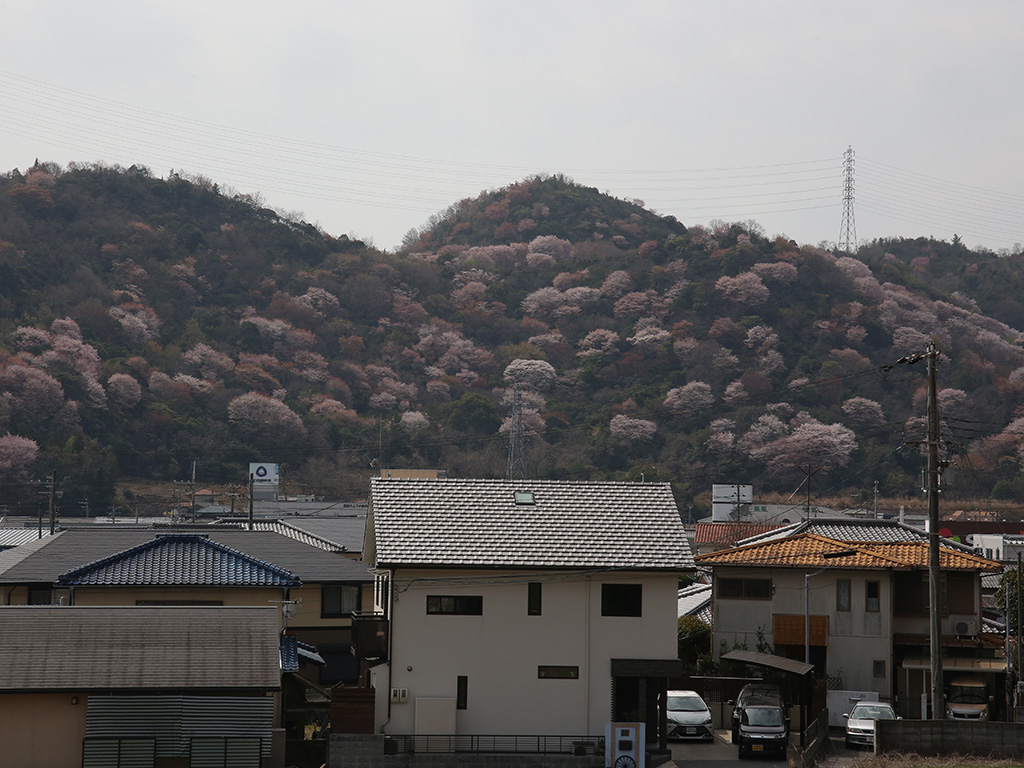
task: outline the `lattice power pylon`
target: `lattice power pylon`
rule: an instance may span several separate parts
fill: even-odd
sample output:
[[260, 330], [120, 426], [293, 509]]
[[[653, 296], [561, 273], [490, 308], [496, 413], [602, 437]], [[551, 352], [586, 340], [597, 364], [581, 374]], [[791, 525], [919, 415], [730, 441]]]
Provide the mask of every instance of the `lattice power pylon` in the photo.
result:
[[506, 480], [526, 480], [526, 470], [522, 406], [522, 397], [518, 384], [513, 389], [512, 410], [510, 422], [508, 454], [506, 476]]
[[850, 146], [844, 154], [844, 178], [843, 211], [839, 247], [843, 251], [847, 253], [855, 253], [857, 246], [857, 240], [854, 210], [854, 164], [855, 153]]

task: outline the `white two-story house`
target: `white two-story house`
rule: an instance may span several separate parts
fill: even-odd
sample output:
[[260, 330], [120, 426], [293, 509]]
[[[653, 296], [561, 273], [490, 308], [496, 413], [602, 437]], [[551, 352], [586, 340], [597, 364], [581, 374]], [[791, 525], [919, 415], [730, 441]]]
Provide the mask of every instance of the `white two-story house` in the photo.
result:
[[390, 734], [474, 734], [601, 735], [608, 721], [648, 721], [649, 742], [657, 737], [658, 698], [667, 677], [678, 674], [676, 612], [678, 577], [694, 564], [669, 484], [443, 479], [380, 479], [372, 480], [363, 559], [378, 573], [377, 608], [388, 620], [390, 636], [386, 658], [371, 670], [378, 730]]

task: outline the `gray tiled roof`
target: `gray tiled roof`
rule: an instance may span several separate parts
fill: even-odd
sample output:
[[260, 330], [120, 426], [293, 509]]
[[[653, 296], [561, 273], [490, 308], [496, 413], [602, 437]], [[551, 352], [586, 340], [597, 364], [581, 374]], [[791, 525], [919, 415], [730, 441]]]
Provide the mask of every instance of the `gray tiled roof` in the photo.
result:
[[846, 517], [834, 519], [815, 519], [794, 523], [775, 530], [746, 538], [738, 542], [736, 546], [767, 542], [803, 533], [810, 533], [839, 541], [856, 542], [899, 542], [926, 541], [928, 537], [927, 532], [892, 520], [881, 520], [873, 519], [857, 520]]
[[110, 607], [0, 606], [0, 645], [4, 650], [5, 663], [0, 666], [0, 691], [48, 691], [188, 689], [243, 689], [270, 690], [280, 688], [280, 657], [278, 611], [273, 607]]
[[[157, 531], [141, 528], [126, 529], [113, 526], [92, 526], [60, 532], [56, 535], [0, 553], [0, 584], [53, 583], [61, 574], [153, 540], [159, 535]], [[201, 527], [191, 531], [209, 536], [210, 540], [291, 572], [305, 583], [372, 581], [373, 577], [362, 563], [339, 553], [331, 552], [273, 532]]]
[[67, 572], [58, 577], [57, 583], [63, 586], [158, 585], [236, 586], [265, 586], [284, 587], [301, 586], [302, 582], [287, 570], [244, 554], [197, 534], [159, 535], [153, 540]]
[[[371, 482], [370, 523], [365, 555], [384, 568], [398, 565], [571, 568], [607, 568], [681, 570], [693, 568], [693, 560], [670, 485], [600, 482], [523, 481], [447, 479], [428, 480], [375, 478]], [[516, 492], [532, 493], [533, 503], [516, 503]]]
[[698, 583], [679, 590], [677, 602], [677, 617], [693, 615], [711, 625], [711, 600], [712, 586], [708, 584], [702, 584]]

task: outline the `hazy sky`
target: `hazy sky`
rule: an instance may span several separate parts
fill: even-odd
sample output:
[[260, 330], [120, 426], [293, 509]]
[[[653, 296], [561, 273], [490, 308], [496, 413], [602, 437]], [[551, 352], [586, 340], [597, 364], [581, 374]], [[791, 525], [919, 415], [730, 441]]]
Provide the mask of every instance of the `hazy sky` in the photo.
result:
[[843, 208], [843, 152], [852, 146], [855, 158], [855, 222], [858, 239], [960, 235], [969, 247], [1011, 248], [1024, 240], [1024, 44], [1024, 4], [1018, 0], [928, 1], [734, 0], [504, 0], [279, 2], [218, 0], [0, 0], [0, 172], [46, 160], [146, 165], [161, 178], [173, 170], [199, 174], [240, 193], [260, 193], [269, 207], [300, 214], [333, 235], [350, 234], [393, 250], [407, 233], [456, 201], [541, 173], [559, 173], [617, 197], [643, 200], [648, 208], [692, 226], [714, 220], [757, 221], [768, 235], [784, 234], [802, 244], [839, 240]]

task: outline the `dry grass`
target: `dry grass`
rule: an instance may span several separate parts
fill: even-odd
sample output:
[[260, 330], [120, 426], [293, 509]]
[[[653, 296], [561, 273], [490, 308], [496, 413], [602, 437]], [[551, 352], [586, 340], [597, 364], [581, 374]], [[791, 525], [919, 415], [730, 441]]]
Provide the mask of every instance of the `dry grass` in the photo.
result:
[[870, 755], [856, 763], [856, 768], [1020, 768], [1023, 762], [1019, 759], [996, 759], [973, 756], [959, 756], [926, 757], [915, 754], [896, 754], [890, 753], [881, 755]]

